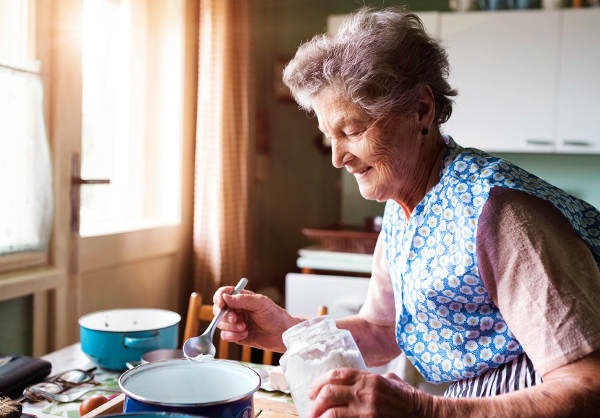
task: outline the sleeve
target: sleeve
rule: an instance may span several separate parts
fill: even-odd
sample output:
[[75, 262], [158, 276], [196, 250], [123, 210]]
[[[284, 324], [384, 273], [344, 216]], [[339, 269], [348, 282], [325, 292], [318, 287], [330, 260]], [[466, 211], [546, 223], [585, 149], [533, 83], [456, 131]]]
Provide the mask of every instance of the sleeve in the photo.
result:
[[395, 309], [393, 289], [388, 271], [385, 255], [385, 246], [383, 237], [383, 233], [380, 233], [374, 251], [372, 269], [372, 273], [365, 302], [361, 308], [359, 315], [369, 322], [374, 324], [387, 326], [395, 324]]
[[600, 348], [600, 305], [596, 302], [600, 294], [600, 272], [589, 246], [578, 236], [562, 213], [547, 201], [519, 191], [497, 188], [492, 190], [479, 219], [477, 235], [477, 256], [480, 275], [493, 301], [498, 307], [511, 331], [519, 341], [539, 373], [543, 374], [581, 358]]

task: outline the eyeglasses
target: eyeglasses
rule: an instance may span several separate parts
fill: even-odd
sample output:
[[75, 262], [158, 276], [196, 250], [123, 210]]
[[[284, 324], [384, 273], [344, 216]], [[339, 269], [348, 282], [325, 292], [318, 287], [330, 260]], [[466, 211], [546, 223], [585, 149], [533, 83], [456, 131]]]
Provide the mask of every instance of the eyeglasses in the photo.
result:
[[52, 394], [60, 393], [70, 388], [85, 384], [89, 384], [98, 385], [99, 383], [94, 381], [94, 376], [93, 372], [97, 367], [92, 368], [87, 370], [79, 369], [68, 370], [53, 376], [44, 381], [27, 387], [23, 392], [23, 398], [33, 402], [37, 402], [44, 399], [40, 392], [44, 392]]

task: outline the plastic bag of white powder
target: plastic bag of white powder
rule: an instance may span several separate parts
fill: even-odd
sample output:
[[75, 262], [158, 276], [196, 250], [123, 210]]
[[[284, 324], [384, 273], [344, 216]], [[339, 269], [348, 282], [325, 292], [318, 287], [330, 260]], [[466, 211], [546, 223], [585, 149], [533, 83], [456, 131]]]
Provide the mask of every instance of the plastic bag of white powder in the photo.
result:
[[296, 407], [301, 418], [306, 417], [310, 409], [311, 403], [308, 397], [309, 386], [315, 378], [331, 370], [339, 368], [347, 368], [366, 369], [365, 363], [359, 350], [349, 331], [337, 328], [333, 319], [327, 316], [320, 316], [296, 325], [285, 332], [283, 338], [287, 350], [280, 360], [281, 366], [288, 384]]

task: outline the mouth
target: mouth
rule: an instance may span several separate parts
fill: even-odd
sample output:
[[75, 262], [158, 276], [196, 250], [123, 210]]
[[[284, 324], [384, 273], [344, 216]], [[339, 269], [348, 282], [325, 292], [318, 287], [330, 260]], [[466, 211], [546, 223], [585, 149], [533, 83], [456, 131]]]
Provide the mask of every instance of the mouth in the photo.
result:
[[354, 169], [347, 167], [347, 170], [353, 175], [358, 178], [358, 177], [362, 177], [368, 174], [372, 169], [373, 168], [369, 166], [358, 169]]

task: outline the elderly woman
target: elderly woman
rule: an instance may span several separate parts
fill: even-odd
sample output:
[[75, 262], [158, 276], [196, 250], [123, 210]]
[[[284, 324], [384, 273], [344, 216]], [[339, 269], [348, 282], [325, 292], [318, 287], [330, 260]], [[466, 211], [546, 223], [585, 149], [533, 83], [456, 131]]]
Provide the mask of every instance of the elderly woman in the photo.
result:
[[[336, 321], [339, 327], [350, 329], [368, 365], [381, 365], [403, 352], [429, 382], [452, 382], [444, 398], [418, 391], [393, 374], [379, 375], [352, 369], [338, 369], [318, 377], [312, 384], [313, 417], [397, 416], [438, 417], [539, 417], [598, 416], [600, 403], [600, 214], [596, 209], [506, 161], [473, 149], [463, 149], [439, 128], [451, 116], [453, 91], [447, 82], [448, 64], [445, 52], [425, 32], [417, 16], [397, 9], [361, 9], [347, 21], [335, 37], [317, 36], [300, 47], [284, 73], [284, 80], [301, 106], [316, 115], [320, 129], [332, 142], [332, 164], [354, 175], [363, 198], [386, 202], [383, 225], [375, 250], [372, 276], [365, 304], [357, 315]], [[229, 286], [215, 293], [214, 304], [233, 310], [220, 325], [222, 338], [284, 352], [281, 333], [299, 321], [266, 297], [247, 291], [233, 297]]]

